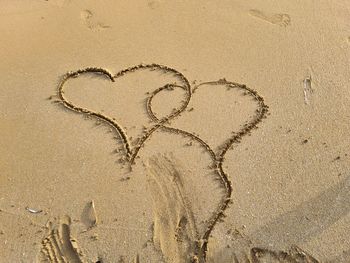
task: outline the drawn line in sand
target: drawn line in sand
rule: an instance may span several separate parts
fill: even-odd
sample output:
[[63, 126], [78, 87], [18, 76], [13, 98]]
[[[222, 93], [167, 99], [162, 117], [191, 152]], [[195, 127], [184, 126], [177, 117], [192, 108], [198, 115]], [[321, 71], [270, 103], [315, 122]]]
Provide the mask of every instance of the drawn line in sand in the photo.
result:
[[[76, 112], [94, 117], [107, 123], [119, 134], [124, 145], [127, 159], [131, 167], [140, 149], [149, 138], [155, 130], [160, 129], [189, 137], [200, 143], [206, 151], [210, 154], [215, 172], [221, 183], [225, 193], [215, 213], [211, 216], [205, 231], [200, 237], [198, 246], [193, 257], [193, 262], [205, 262], [206, 258], [208, 242], [211, 233], [218, 222], [224, 218], [226, 210], [231, 202], [232, 188], [231, 183], [223, 169], [223, 165], [227, 151], [233, 147], [233, 145], [239, 143], [243, 137], [251, 132], [266, 116], [268, 108], [263, 99], [256, 91], [244, 85], [222, 79], [215, 81], [205, 82], [198, 85], [192, 89], [190, 84], [183, 74], [172, 68], [157, 64], [142, 64], [119, 71], [114, 77], [109, 71], [101, 68], [90, 68], [82, 69], [72, 72], [68, 72], [63, 78], [59, 84], [58, 89], [58, 96], [65, 107]], [[139, 144], [132, 148], [126, 134], [121, 125], [109, 117], [97, 112], [94, 112], [88, 109], [76, 106], [64, 96], [64, 84], [71, 78], [75, 78], [82, 74], [91, 73], [104, 75], [113, 82], [120, 77], [142, 69], [147, 69], [156, 70], [167, 73], [171, 73], [183, 84], [168, 84], [153, 91], [149, 97], [146, 104], [146, 109], [149, 116], [155, 123], [139, 140]], [[192, 92], [199, 88], [203, 85], [224, 85], [228, 88], [238, 89], [244, 91], [246, 95], [250, 96], [256, 101], [258, 106], [254, 117], [239, 131], [234, 133], [232, 137], [227, 139], [225, 143], [221, 146], [216, 154], [207, 143], [195, 134], [165, 125], [170, 120], [180, 115], [187, 107], [192, 96]], [[165, 89], [172, 89], [180, 87], [186, 91], [186, 97], [181, 106], [177, 108], [168, 116], [160, 119], [156, 118], [156, 114], [152, 109], [152, 100], [159, 92]]]

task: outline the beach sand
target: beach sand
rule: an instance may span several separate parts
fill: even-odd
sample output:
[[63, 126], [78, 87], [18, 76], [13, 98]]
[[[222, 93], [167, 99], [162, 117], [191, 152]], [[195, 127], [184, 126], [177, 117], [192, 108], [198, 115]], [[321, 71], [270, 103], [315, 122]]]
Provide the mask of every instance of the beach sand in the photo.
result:
[[56, 0], [1, 0], [0, 5], [0, 139], [0, 262], [117, 262], [121, 263], [170, 262], [252, 263], [263, 262], [350, 262], [350, 160], [349, 143], [350, 71], [350, 6], [347, 0], [247, 1], [242, 0], [202, 1], [132, 0], [128, 1]]

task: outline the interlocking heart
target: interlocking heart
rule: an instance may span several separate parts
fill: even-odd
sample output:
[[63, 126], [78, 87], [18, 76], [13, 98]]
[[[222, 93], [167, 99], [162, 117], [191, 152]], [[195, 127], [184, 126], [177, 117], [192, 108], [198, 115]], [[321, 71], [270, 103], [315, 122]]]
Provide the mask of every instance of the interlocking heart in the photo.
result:
[[[205, 258], [209, 236], [215, 225], [224, 215], [230, 201], [232, 190], [231, 184], [222, 167], [226, 152], [245, 135], [249, 133], [266, 115], [268, 108], [264, 103], [264, 99], [253, 90], [243, 85], [228, 81], [224, 79], [216, 81], [202, 83], [192, 88], [185, 76], [175, 69], [157, 64], [141, 64], [120, 71], [114, 75], [102, 68], [89, 68], [67, 73], [63, 78], [58, 87], [58, 95], [64, 106], [76, 112], [92, 116], [104, 121], [117, 130], [123, 143], [126, 153], [126, 159], [132, 164], [141, 148], [155, 131], [160, 128], [179, 133], [198, 141], [211, 155], [217, 172], [226, 191], [216, 212], [208, 221], [207, 231], [202, 236], [199, 253]], [[125, 105], [132, 105], [129, 107], [139, 107], [140, 103], [135, 90], [139, 89], [143, 92], [137, 92], [143, 97], [147, 94], [145, 103], [147, 113], [145, 123], [132, 123], [128, 110], [121, 108], [118, 112], [118, 121], [105, 111], [81, 106], [66, 97], [65, 92], [66, 85], [71, 79], [90, 74], [99, 75], [114, 85], [119, 82], [118, 92], [116, 104], [122, 99], [126, 100]], [[156, 112], [152, 103], [167, 90], [181, 90], [184, 94], [185, 98], [167, 114]], [[126, 127], [133, 125], [141, 130], [133, 141], [127, 134]], [[125, 85], [134, 90], [134, 96], [126, 98], [120, 95]], [[236, 101], [237, 96], [246, 95], [253, 99], [243, 105]], [[122, 78], [126, 78], [135, 74], [138, 79], [123, 82]], [[139, 74], [146, 71], [152, 75], [140, 80]], [[127, 125], [121, 123], [123, 110], [128, 115], [123, 120]], [[139, 109], [139, 115], [144, 115], [145, 110], [144, 106]], [[238, 123], [242, 117], [249, 121], [245, 123]], [[237, 110], [240, 114], [234, 114]], [[196, 132], [193, 127], [198, 128]], [[172, 103], [171, 99], [167, 101]]]
[[[191, 134], [204, 134], [199, 137], [206, 137], [206, 141], [215, 141], [211, 139], [221, 137], [216, 146], [211, 143], [211, 149], [217, 148], [223, 150], [231, 140], [239, 134], [242, 136], [252, 128], [250, 124], [266, 113], [266, 107], [261, 97], [254, 91], [242, 85], [224, 80], [202, 83], [191, 89], [189, 82], [180, 72], [168, 67], [155, 64], [149, 64], [145, 65], [141, 64], [121, 71], [114, 75], [102, 68], [89, 68], [67, 73], [59, 85], [58, 95], [64, 105], [74, 111], [96, 117], [105, 121], [117, 129], [125, 146], [127, 156], [131, 159], [136, 156], [140, 146], [144, 144], [152, 132], [176, 117], [182, 113], [182, 118], [178, 118], [177, 122], [181, 128], [183, 126], [191, 130]], [[174, 81], [149, 91], [146, 106], [148, 116], [152, 123], [150, 126], [147, 122], [137, 124], [138, 126], [143, 127], [143, 131], [138, 138], [133, 138], [140, 142], [136, 146], [132, 147], [130, 138], [125, 131], [125, 127], [120, 121], [94, 109], [90, 109], [82, 106], [78, 106], [76, 102], [69, 100], [65, 95], [65, 88], [68, 81], [81, 75], [88, 74], [99, 74], [105, 78], [99, 81], [109, 80], [113, 85], [120, 79], [125, 76], [135, 72], [144, 70], [155, 71], [167, 74], [172, 76]], [[165, 90], [171, 90], [176, 88], [181, 88], [185, 93], [185, 100], [169, 114], [164, 116], [156, 113], [152, 107], [152, 102], [156, 96]], [[232, 96], [221, 94], [214, 94], [220, 92], [217, 87], [221, 87], [238, 91], [240, 95], [250, 95], [256, 99], [258, 109], [254, 112], [249, 112], [251, 107], [236, 105], [228, 101]], [[239, 129], [237, 121], [242, 118], [242, 114], [251, 119], [251, 122], [246, 123], [243, 129]], [[186, 108], [189, 108], [189, 103], [195, 104], [194, 107], [197, 111], [188, 111], [184, 112]], [[193, 130], [193, 126], [188, 128], [189, 124], [195, 124], [196, 127], [201, 126], [197, 131]], [[238, 120], [233, 114], [237, 109], [239, 111]], [[227, 116], [224, 115], [222, 106], [226, 107]], [[208, 100], [204, 103], [198, 103], [201, 99]], [[119, 109], [119, 113], [123, 114], [123, 109]], [[230, 124], [237, 130], [230, 129]], [[207, 92], [217, 95], [216, 98]], [[220, 107], [221, 112], [217, 112]], [[218, 97], [222, 95], [226, 97]]]
[[[155, 64], [149, 65], [140, 65], [121, 71], [114, 75], [102, 68], [89, 68], [67, 73], [63, 78], [59, 86], [58, 95], [62, 103], [68, 108], [79, 113], [90, 115], [106, 122], [118, 131], [125, 148], [127, 159], [132, 163], [140, 148], [153, 132], [161, 125], [179, 115], [187, 106], [191, 94], [190, 85], [186, 78], [180, 73], [175, 70], [168, 67]], [[65, 88], [70, 81], [84, 75], [91, 75], [91, 74], [103, 76], [97, 80], [101, 82], [101, 86], [105, 86], [107, 79], [111, 85], [120, 84], [124, 86], [129, 85], [130, 89], [141, 88], [143, 97], [146, 91], [150, 99], [146, 102], [146, 107], [148, 114], [148, 118], [142, 123], [134, 123], [130, 115], [130, 110], [120, 109], [117, 114], [127, 125], [122, 125], [120, 120], [110, 117], [110, 115], [97, 109], [90, 109], [85, 106], [81, 106], [67, 98]], [[174, 109], [168, 114], [160, 117], [155, 114], [152, 109], [151, 104], [153, 97], [160, 92], [166, 89], [173, 89], [179, 86], [185, 93], [185, 99], [178, 107]], [[118, 91], [116, 105], [120, 100], [124, 100], [124, 107], [133, 106], [132, 111], [140, 116], [144, 115], [144, 108], [137, 105], [138, 101], [137, 93], [127, 97], [120, 95], [123, 87], [118, 87], [120, 92]], [[152, 76], [147, 76], [145, 80], [152, 84], [147, 90], [144, 83], [135, 83], [135, 79], [131, 85], [129, 80], [123, 82], [118, 80], [124, 80], [132, 73], [136, 74], [142, 71], [147, 71]], [[138, 138], [134, 138], [134, 143], [137, 142], [133, 148], [131, 138], [127, 136], [126, 130], [126, 126], [135, 126], [139, 131]], [[164, 84], [159, 88], [154, 91], [154, 85], [160, 85], [160, 81], [156, 82], [155, 79], [160, 79], [173, 82]], [[147, 125], [147, 121], [152, 121], [152, 125]], [[162, 78], [159, 77], [159, 73], [162, 73]], [[96, 78], [89, 81], [96, 81]], [[111, 108], [115, 109], [115, 104]], [[131, 87], [132, 84], [137, 86]], [[127, 115], [127, 118], [122, 114]]]

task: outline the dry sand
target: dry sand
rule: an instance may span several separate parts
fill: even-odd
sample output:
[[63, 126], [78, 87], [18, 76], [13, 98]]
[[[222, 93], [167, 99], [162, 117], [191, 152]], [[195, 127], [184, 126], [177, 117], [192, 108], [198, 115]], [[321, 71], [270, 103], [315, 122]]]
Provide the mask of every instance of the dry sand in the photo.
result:
[[0, 262], [125, 262], [167, 262], [171, 263], [194, 262], [228, 263], [263, 262], [350, 262], [350, 192], [349, 111], [350, 5], [348, 1], [274, 0], [171, 1], [163, 0], [136, 1], [48, 0], [0, 0], [0, 90]]

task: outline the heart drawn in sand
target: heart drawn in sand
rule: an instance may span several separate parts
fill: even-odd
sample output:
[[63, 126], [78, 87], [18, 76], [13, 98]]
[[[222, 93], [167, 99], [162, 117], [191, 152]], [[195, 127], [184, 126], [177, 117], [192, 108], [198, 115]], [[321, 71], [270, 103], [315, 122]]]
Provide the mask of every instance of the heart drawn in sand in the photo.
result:
[[[188, 105], [188, 110], [182, 113], [180, 118], [175, 119], [170, 126], [163, 126], [162, 128], [170, 132], [174, 132], [185, 136], [200, 143], [203, 147], [211, 156], [216, 174], [219, 178], [225, 190], [225, 194], [222, 199], [218, 207], [207, 222], [206, 230], [201, 235], [200, 245], [197, 254], [199, 258], [205, 261], [209, 237], [216, 223], [223, 217], [225, 211], [229, 205], [232, 193], [232, 188], [231, 183], [223, 169], [223, 165], [227, 151], [236, 143], [240, 142], [242, 137], [250, 133], [266, 115], [269, 107], [264, 103], [264, 99], [253, 90], [243, 85], [222, 79], [221, 80], [201, 83], [192, 89], [191, 101]], [[245, 105], [239, 105], [235, 98], [241, 96], [246, 96]], [[196, 132], [194, 127], [198, 127]], [[200, 104], [195, 102], [201, 101]]]
[[[60, 82], [58, 90], [58, 96], [63, 105], [69, 109], [79, 113], [94, 117], [109, 124], [113, 128], [115, 129], [120, 136], [126, 153], [126, 160], [132, 164], [140, 149], [145, 142], [151, 135], [156, 130], [164, 123], [177, 116], [184, 111], [190, 101], [191, 93], [190, 85], [187, 79], [179, 72], [169, 67], [156, 64], [142, 64], [119, 71], [114, 75], [107, 70], [102, 68], [87, 68], [67, 73]], [[137, 101], [139, 93], [131, 97], [139, 104], [131, 105], [143, 110], [145, 93], [149, 99], [146, 102], [147, 115], [148, 119], [143, 123], [134, 122], [133, 128], [140, 130], [137, 137], [132, 142], [132, 138], [127, 136], [125, 129], [126, 128], [120, 120], [121, 116], [125, 115], [124, 120], [131, 122], [134, 120], [130, 120], [128, 109], [112, 105], [113, 108], [117, 108], [118, 113], [118, 117], [114, 118], [101, 110], [80, 105], [66, 95], [66, 88], [71, 80], [75, 80], [87, 75], [93, 75], [103, 77], [96, 80], [90, 79], [94, 81], [110, 81], [110, 85], [102, 82], [100, 86], [105, 86], [114, 88], [122, 79], [129, 78], [130, 75], [145, 72], [146, 70], [148, 74], [154, 74], [147, 77], [153, 85], [147, 89], [144, 84], [134, 80], [129, 79], [116, 87], [118, 92], [113, 99], [117, 102], [123, 98], [123, 90], [124, 86], [131, 86], [130, 90], [142, 89], [141, 94], [141, 99]], [[151, 108], [152, 98], [161, 91], [166, 89], [171, 90], [176, 87], [182, 89], [185, 94], [185, 99], [167, 115], [157, 118], [151, 113]], [[94, 91], [102, 94], [103, 88]], [[157, 82], [153, 79], [163, 79], [165, 79]], [[105, 94], [105, 98], [110, 96]], [[150, 120], [152, 124], [147, 124]], [[129, 102], [125, 104], [129, 106]]]
[[[197, 141], [211, 156], [215, 173], [220, 180], [225, 192], [215, 212], [209, 217], [204, 233], [200, 234], [200, 240], [195, 241], [198, 245], [192, 262], [205, 262], [209, 237], [214, 227], [224, 216], [224, 212], [228, 207], [231, 199], [232, 189], [231, 183], [223, 169], [223, 165], [226, 153], [235, 143], [239, 143], [242, 137], [250, 133], [261, 121], [266, 116], [268, 108], [263, 99], [257, 92], [243, 85], [222, 79], [217, 81], [205, 82], [192, 88], [186, 78], [179, 72], [169, 67], [156, 64], [143, 64], [120, 71], [114, 75], [102, 68], [89, 68], [67, 73], [59, 84], [58, 95], [64, 106], [76, 112], [89, 115], [106, 122], [118, 132], [123, 142], [127, 160], [131, 165], [142, 146], [155, 130], [160, 129], [180, 134]], [[99, 74], [114, 82], [121, 78], [144, 70], [148, 70], [172, 76], [175, 81], [171, 81], [150, 88], [151, 91], [147, 93], [146, 108], [148, 117], [153, 123], [139, 136], [137, 146], [131, 147], [130, 138], [128, 138], [121, 123], [117, 120], [101, 112], [78, 106], [66, 98], [64, 89], [68, 80], [87, 74]], [[152, 105], [152, 100], [165, 90], [173, 90], [178, 87], [185, 91], [185, 97], [180, 106], [174, 108], [172, 112], [164, 116], [156, 112]], [[235, 99], [243, 95], [249, 98], [244, 105]], [[169, 121], [181, 114], [182, 118], [178, 118], [169, 125]], [[194, 131], [195, 127], [201, 127], [198, 132]], [[196, 103], [202, 99], [207, 103]], [[118, 94], [117, 99], [123, 96]], [[126, 110], [121, 107], [120, 111]]]
[[267, 108], [262, 97], [258, 95], [255, 91], [241, 84], [222, 79], [217, 81], [204, 82], [196, 86], [192, 89], [192, 95], [186, 111], [181, 114], [181, 118], [176, 118], [169, 127], [192, 134], [206, 143], [218, 158], [226, 153], [232, 143], [237, 142], [245, 135], [249, 134], [250, 132], [266, 114]]

